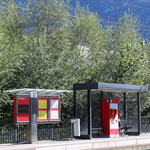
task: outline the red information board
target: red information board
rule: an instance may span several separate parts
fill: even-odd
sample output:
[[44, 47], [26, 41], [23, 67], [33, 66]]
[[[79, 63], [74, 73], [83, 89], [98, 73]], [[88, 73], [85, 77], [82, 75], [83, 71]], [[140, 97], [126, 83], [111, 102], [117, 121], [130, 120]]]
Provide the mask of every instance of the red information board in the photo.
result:
[[[37, 122], [45, 122], [45, 121], [49, 122], [60, 121], [60, 99], [58, 98], [54, 98], [46, 97], [42, 98], [32, 99], [30, 97], [18, 96], [14, 96], [14, 123], [26, 123], [30, 122], [30, 118], [33, 114], [34, 111], [37, 119]], [[37, 105], [36, 105], [32, 107], [32, 110], [30, 110], [31, 108], [30, 104], [34, 101], [33, 100], [37, 102]]]
[[29, 122], [29, 98], [27, 97], [17, 97], [17, 114], [18, 114], [16, 118], [17, 118], [17, 122]]
[[55, 98], [51, 98], [50, 101], [50, 112], [49, 110], [50, 114], [50, 121], [59, 121], [60, 119], [60, 99]]

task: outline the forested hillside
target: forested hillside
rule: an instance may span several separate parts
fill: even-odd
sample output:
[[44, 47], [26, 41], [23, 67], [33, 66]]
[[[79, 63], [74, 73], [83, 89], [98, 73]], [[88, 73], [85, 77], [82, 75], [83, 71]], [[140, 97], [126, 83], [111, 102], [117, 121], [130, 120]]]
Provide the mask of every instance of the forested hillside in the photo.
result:
[[[72, 84], [79, 82], [97, 82], [120, 83], [143, 85], [149, 85], [150, 80], [149, 71], [149, 60], [150, 54], [149, 40], [142, 39], [139, 30], [138, 20], [131, 15], [133, 14], [125, 13], [119, 20], [119, 25], [117, 26], [109, 25], [104, 28], [101, 24], [98, 16], [87, 9], [83, 8], [78, 4], [74, 9], [68, 3], [61, 0], [52, 0], [48, 1], [42, 0], [28, 2], [27, 7], [23, 7], [11, 1], [0, 2], [0, 83], [0, 107], [1, 117], [7, 116], [11, 118], [12, 110], [12, 97], [5, 94], [4, 91], [9, 89], [26, 88], [24, 87], [33, 88], [60, 89], [72, 89]], [[71, 108], [72, 102], [72, 96], [68, 94], [62, 101], [64, 109], [64, 113], [72, 112]], [[149, 93], [144, 95], [142, 103], [142, 112], [146, 111], [150, 106], [150, 99]]]
[[[150, 36], [150, 28], [149, 23], [150, 25], [150, 19], [149, 15], [150, 11], [150, 1], [148, 0], [77, 0], [80, 2], [81, 6], [85, 6], [88, 5], [90, 11], [92, 11], [98, 14], [99, 18], [101, 18], [101, 22], [103, 25], [114, 24], [118, 24], [118, 21], [121, 16], [123, 16], [124, 12], [130, 11], [135, 17], [138, 17], [138, 21], [140, 25], [140, 33], [141, 33], [143, 37], [145, 37], [149, 38]], [[74, 7], [76, 4], [76, 0], [71, 0], [71, 3]]]

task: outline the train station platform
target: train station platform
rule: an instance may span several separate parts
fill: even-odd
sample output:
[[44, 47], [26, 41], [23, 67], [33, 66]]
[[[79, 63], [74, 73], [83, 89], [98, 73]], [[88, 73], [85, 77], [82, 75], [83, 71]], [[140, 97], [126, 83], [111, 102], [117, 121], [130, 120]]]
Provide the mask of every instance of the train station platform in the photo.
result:
[[139, 136], [124, 136], [109, 138], [93, 138], [90, 140], [77, 140], [59, 141], [40, 141], [30, 144], [18, 143], [0, 144], [0, 150], [150, 150], [150, 134], [142, 134]]

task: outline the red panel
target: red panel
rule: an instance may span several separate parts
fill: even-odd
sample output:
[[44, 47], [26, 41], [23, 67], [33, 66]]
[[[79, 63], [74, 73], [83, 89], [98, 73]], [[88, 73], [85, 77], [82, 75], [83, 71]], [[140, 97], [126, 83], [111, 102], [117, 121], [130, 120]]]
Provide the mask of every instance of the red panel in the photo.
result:
[[117, 129], [110, 129], [110, 134], [115, 134], [115, 135], [119, 134], [119, 130]]
[[14, 110], [14, 123], [16, 123], [16, 96], [14, 96], [14, 108], [13, 106]]
[[18, 97], [18, 106], [20, 104], [29, 105], [29, 98], [27, 97]]
[[110, 130], [109, 117], [109, 101], [107, 100], [102, 100], [102, 128], [104, 128], [103, 133], [103, 135], [110, 135], [110, 131], [109, 128]]
[[29, 121], [29, 114], [18, 114], [18, 121], [27, 122]]
[[[18, 97], [17, 102], [18, 107], [17, 105], [18, 109], [18, 112], [17, 121], [22, 122], [29, 122], [29, 98], [27, 97]], [[22, 114], [23, 113], [19, 113], [19, 108], [20, 104], [21, 106], [28, 105], [28, 113]]]
[[[50, 121], [59, 121], [60, 119], [60, 99], [56, 98], [51, 98], [50, 101]], [[58, 101], [58, 108], [51, 108], [51, 101]], [[57, 111], [58, 113], [58, 119], [53, 119], [51, 115], [52, 112], [54, 112]]]
[[110, 101], [109, 99], [110, 103], [119, 103], [119, 99], [110, 99]]

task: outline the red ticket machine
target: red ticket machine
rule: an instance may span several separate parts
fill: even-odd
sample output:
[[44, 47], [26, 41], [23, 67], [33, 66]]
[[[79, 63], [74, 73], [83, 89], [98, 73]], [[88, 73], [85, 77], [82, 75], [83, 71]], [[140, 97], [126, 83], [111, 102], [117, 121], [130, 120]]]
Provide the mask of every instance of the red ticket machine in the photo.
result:
[[18, 97], [14, 96], [14, 123], [29, 122], [29, 112], [30, 114], [29, 109], [29, 97]]
[[111, 99], [109, 100], [102, 100], [102, 127], [104, 128], [103, 133], [103, 135], [112, 137], [117, 136], [119, 136], [119, 124], [118, 109], [119, 100], [117, 99]]

